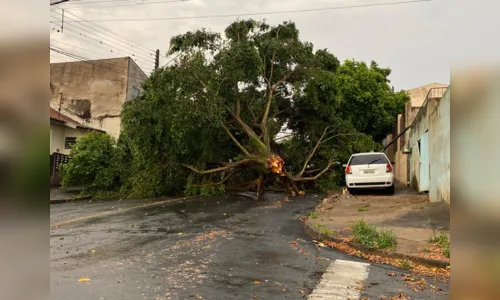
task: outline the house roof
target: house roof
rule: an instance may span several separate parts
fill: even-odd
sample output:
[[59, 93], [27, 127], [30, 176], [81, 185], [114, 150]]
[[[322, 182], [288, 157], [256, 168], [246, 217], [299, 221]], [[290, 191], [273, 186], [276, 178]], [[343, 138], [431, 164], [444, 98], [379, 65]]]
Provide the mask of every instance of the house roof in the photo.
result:
[[75, 120], [61, 112], [54, 110], [56, 109], [50, 108], [50, 119], [53, 120], [65, 123], [68, 123], [73, 125], [79, 128], [90, 130], [100, 131], [101, 132], [105, 132], [102, 130], [98, 129], [87, 126]]

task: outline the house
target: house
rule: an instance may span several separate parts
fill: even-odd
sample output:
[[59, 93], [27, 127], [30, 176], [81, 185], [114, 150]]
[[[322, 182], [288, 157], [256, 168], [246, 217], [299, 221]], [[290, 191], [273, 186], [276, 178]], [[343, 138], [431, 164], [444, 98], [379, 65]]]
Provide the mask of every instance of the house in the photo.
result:
[[107, 132], [117, 139], [119, 135], [121, 123], [121, 113], [123, 104], [139, 96], [142, 92], [141, 86], [148, 77], [130, 57], [108, 59], [54, 63], [50, 64], [50, 81], [52, 92], [51, 107], [57, 110], [64, 110], [66, 114], [78, 123], [91, 128], [96, 128]]
[[85, 125], [73, 119], [64, 113], [51, 108], [50, 109], [50, 154], [57, 153], [65, 155], [69, 155], [72, 145], [76, 143], [76, 139], [81, 136], [90, 131], [95, 131], [104, 132], [102, 130]]
[[385, 141], [385, 151], [390, 159], [395, 162], [394, 172], [396, 180], [411, 187], [420, 192], [428, 192], [430, 202], [444, 201], [450, 204], [450, 89], [445, 85], [435, 83], [408, 91], [411, 99], [407, 104], [403, 114], [398, 115], [398, 123], [394, 126], [393, 133], [388, 135]]
[[[444, 93], [447, 88], [447, 85], [439, 83], [432, 83], [406, 91], [411, 99], [406, 103], [404, 113], [397, 115], [397, 121], [393, 129], [392, 134], [389, 134], [385, 140], [386, 145], [390, 143], [397, 138], [386, 150], [386, 154], [391, 161], [395, 162], [394, 171], [395, 179], [405, 185], [410, 185], [410, 171], [408, 157], [408, 153], [409, 149], [404, 147], [408, 146], [408, 142], [410, 137], [410, 130], [408, 129], [412, 124], [421, 108], [426, 101], [427, 97], [440, 98]], [[403, 133], [406, 128], [408, 130]]]

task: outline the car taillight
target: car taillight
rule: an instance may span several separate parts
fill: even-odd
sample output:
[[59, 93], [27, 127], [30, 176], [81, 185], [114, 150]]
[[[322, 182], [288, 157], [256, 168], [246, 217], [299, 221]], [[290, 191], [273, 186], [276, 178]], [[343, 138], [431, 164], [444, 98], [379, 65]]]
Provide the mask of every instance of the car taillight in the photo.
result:
[[347, 174], [352, 174], [350, 165], [347, 165], [345, 172]]
[[393, 171], [393, 169], [391, 165], [391, 164], [388, 163], [387, 166], [386, 171], [389, 173]]

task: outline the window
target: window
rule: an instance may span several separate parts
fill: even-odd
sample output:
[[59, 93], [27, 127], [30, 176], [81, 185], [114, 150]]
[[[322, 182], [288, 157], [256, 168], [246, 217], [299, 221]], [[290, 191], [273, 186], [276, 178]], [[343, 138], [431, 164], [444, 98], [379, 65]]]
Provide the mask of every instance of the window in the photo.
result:
[[65, 140], [65, 149], [71, 149], [76, 142], [76, 137], [66, 137]]
[[134, 99], [140, 96], [140, 89], [135, 87], [133, 87], [132, 90], [132, 99]]
[[369, 154], [365, 155], [359, 155], [353, 156], [349, 164], [350, 165], [354, 166], [358, 165], [375, 164], [387, 164], [388, 162], [385, 156], [381, 154]]

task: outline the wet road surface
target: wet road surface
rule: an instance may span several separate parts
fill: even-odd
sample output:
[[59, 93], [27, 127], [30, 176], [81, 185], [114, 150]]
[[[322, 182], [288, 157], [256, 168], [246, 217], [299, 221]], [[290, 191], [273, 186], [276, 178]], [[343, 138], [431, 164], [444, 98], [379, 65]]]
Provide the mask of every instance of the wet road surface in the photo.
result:
[[[309, 195], [284, 201], [281, 194], [268, 194], [260, 202], [241, 196], [206, 197], [178, 203], [168, 203], [145, 207], [137, 207], [145, 202], [136, 200], [80, 202], [51, 205], [51, 225], [57, 223], [109, 211], [118, 213], [88, 218], [51, 228], [51, 299], [103, 299], [205, 299], [210, 300], [239, 299], [303, 299], [313, 292], [321, 281], [323, 287], [328, 274], [322, 277], [326, 270], [331, 270], [335, 262], [347, 261], [364, 265], [365, 261], [331, 249], [317, 247], [304, 233], [299, 217], [309, 214], [320, 199], [319, 195]], [[413, 292], [399, 278], [404, 272], [394, 267], [383, 265], [369, 264], [360, 294], [356, 298], [379, 299], [383, 296], [390, 297], [402, 291], [415, 299], [449, 299], [446, 295], [431, 292], [428, 287], [425, 291]], [[434, 283], [432, 278], [426, 278], [427, 282], [448, 291], [448, 283]], [[82, 277], [90, 278], [88, 282], [77, 282]], [[388, 276], [393, 271], [398, 278]], [[136, 208], [119, 212], [119, 209]]]

